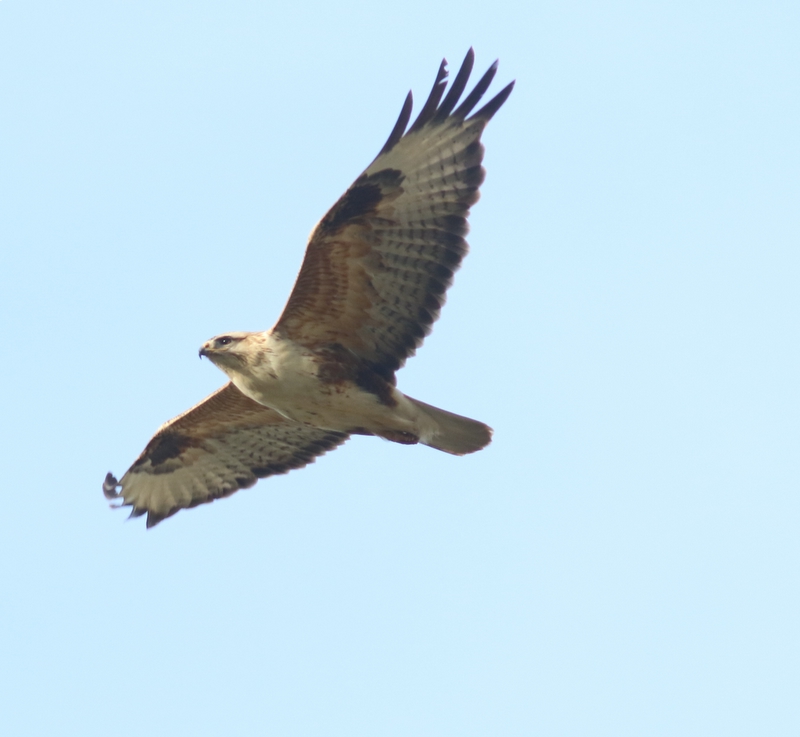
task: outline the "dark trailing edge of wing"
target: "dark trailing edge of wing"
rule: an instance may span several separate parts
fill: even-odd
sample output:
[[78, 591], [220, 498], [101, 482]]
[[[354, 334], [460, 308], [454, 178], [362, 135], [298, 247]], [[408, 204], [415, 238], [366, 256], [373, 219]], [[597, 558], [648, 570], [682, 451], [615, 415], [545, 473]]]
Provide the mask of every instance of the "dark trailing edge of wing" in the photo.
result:
[[[498, 61], [494, 62], [458, 108], [454, 109], [465, 89], [474, 64], [474, 51], [470, 47], [448, 93], [442, 100], [447, 83], [448, 72], [446, 59], [441, 62], [432, 90], [417, 118], [406, 132], [406, 127], [410, 119], [413, 105], [412, 92], [408, 93], [397, 121], [389, 137], [378, 155], [382, 155], [392, 150], [405, 135], [419, 130], [428, 124], [441, 124], [451, 117], [457, 120], [464, 121], [483, 96], [490, 85], [497, 71]], [[479, 119], [488, 122], [507, 99], [514, 86], [513, 80], [469, 119]]]

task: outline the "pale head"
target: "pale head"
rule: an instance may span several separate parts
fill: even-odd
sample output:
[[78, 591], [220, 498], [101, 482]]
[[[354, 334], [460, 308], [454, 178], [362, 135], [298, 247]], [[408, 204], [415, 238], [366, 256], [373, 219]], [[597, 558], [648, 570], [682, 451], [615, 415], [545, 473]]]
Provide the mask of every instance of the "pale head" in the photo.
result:
[[245, 332], [232, 332], [219, 335], [205, 342], [199, 350], [199, 357], [206, 357], [219, 368], [227, 373], [231, 370], [240, 371], [248, 364], [254, 353], [258, 352], [258, 340], [254, 338], [259, 333]]

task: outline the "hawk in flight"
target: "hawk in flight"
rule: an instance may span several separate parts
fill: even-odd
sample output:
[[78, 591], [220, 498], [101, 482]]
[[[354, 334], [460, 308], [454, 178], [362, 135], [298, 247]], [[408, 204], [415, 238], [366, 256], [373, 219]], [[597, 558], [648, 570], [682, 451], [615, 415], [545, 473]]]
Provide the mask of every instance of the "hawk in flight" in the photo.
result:
[[475, 59], [471, 48], [446, 96], [446, 61], [441, 62], [433, 88], [414, 123], [409, 127], [413, 98], [409, 92], [398, 120], [378, 156], [327, 213], [312, 232], [296, 283], [279, 321], [268, 332], [229, 332], [205, 342], [199, 351], [228, 376], [229, 383], [158, 430], [134, 464], [119, 480], [109, 472], [102, 487], [106, 496], [132, 508], [131, 517], [146, 515], [149, 528], [180, 510], [228, 496], [262, 478], [304, 466], [345, 442], [351, 434], [374, 435], [403, 445], [420, 443], [458, 456], [474, 452], [490, 443], [492, 430], [486, 425], [410, 398], [396, 388], [395, 372], [414, 354], [438, 316], [453, 277], [467, 251], [467, 217], [484, 178], [482, 131], [513, 90], [513, 81], [473, 114], [498, 69], [496, 61], [459, 105]]

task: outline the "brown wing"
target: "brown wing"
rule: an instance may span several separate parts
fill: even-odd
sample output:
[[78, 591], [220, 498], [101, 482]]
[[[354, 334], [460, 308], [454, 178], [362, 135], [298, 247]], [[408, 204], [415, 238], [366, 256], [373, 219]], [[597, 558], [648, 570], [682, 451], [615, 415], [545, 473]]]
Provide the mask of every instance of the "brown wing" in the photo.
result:
[[414, 353], [438, 316], [454, 274], [467, 251], [468, 210], [477, 200], [483, 179], [481, 134], [489, 120], [510, 95], [512, 82], [475, 114], [467, 118], [490, 84], [498, 66], [496, 61], [460, 106], [455, 109], [470, 74], [475, 54], [470, 50], [448, 94], [442, 102], [447, 77], [446, 62], [442, 62], [432, 92], [414, 124], [405, 133], [412, 107], [410, 92], [395, 127], [380, 154], [317, 225], [310, 238], [305, 258], [292, 294], [274, 330], [308, 347], [337, 343], [350, 350], [387, 379]]
[[161, 427], [132, 466], [119, 481], [109, 472], [102, 487], [108, 499], [122, 498], [122, 506], [131, 506], [133, 518], [147, 513], [148, 528], [182, 509], [213, 501], [255, 484], [258, 479], [303, 467], [319, 456], [341, 444], [348, 438], [347, 434], [312, 428], [286, 420], [276, 412], [249, 399], [230, 383], [194, 407]]

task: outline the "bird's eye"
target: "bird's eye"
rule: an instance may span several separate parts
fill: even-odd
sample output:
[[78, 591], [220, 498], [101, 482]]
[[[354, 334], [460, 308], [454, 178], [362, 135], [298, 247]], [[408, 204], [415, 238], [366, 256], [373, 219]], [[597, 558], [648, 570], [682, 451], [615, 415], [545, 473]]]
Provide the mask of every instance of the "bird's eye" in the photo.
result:
[[232, 337], [225, 336], [218, 339], [217, 338], [217, 343], [222, 346], [228, 345], [233, 342], [232, 341]]

